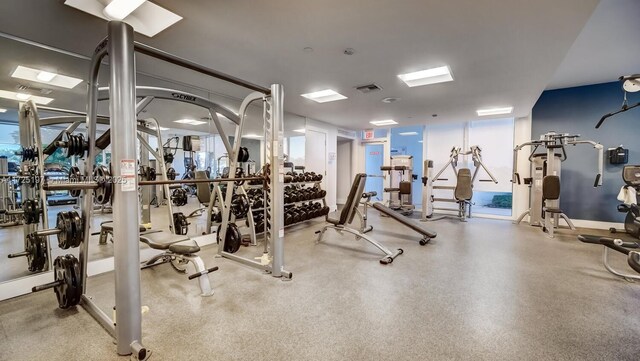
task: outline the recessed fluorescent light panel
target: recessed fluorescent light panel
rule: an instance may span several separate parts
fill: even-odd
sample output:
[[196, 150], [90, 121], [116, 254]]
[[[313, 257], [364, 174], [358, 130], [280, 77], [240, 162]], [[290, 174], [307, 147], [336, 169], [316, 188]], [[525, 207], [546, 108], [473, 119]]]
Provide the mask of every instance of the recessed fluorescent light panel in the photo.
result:
[[323, 103], [328, 102], [340, 100], [347, 99], [347, 97], [331, 89], [327, 89], [320, 91], [311, 93], [303, 94], [301, 96], [319, 103]]
[[3, 108], [0, 108], [0, 113], [4, 113], [7, 112], [7, 109]]
[[453, 77], [450, 70], [448, 66], [442, 66], [440, 67], [398, 75], [398, 77], [406, 83], [410, 87], [414, 87], [427, 85], [445, 82], [453, 81]]
[[297, 129], [293, 131], [295, 132], [302, 133], [304, 134], [306, 131], [306, 129], [302, 128], [301, 129]]
[[0, 90], [0, 98], [3, 98], [13, 100], [33, 100], [37, 104], [42, 104], [44, 105], [48, 104], [54, 100], [53, 98], [43, 97], [29, 94], [25, 93], [19, 93], [11, 91]]
[[242, 136], [245, 138], [260, 138], [264, 137], [262, 135], [252, 134], [247, 134]]
[[402, 132], [398, 133], [398, 135], [403, 136], [411, 136], [418, 135], [418, 133], [416, 132]]
[[133, 27], [135, 31], [148, 37], [152, 37], [181, 20], [182, 17], [164, 8], [149, 1], [133, 0], [112, 0], [105, 6], [103, 0], [66, 0], [64, 4], [106, 20], [120, 19]]
[[69, 89], [73, 88], [82, 82], [82, 79], [72, 77], [41, 70], [22, 66], [18, 66], [11, 75], [12, 77], [31, 81], [64, 88]]
[[196, 125], [200, 125], [205, 124], [208, 122], [191, 119], [181, 119], [179, 120], [175, 120], [174, 122], [182, 124]]
[[395, 121], [390, 119], [388, 120], [370, 121], [371, 124], [378, 126], [383, 126], [399, 124]]
[[513, 107], [501, 107], [497, 108], [477, 109], [477, 115], [480, 116], [485, 116], [498, 115], [509, 114], [513, 112]]

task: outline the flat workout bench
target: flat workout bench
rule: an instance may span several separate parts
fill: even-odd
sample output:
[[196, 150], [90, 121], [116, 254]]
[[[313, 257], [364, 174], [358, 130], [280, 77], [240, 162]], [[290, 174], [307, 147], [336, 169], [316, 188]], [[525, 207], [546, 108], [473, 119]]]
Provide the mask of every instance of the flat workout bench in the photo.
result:
[[[214, 293], [211, 287], [208, 274], [218, 270], [218, 266], [207, 269], [203, 261], [196, 253], [200, 251], [200, 247], [196, 242], [185, 235], [178, 235], [166, 232], [160, 231], [159, 232], [140, 233], [140, 241], [148, 245], [151, 249], [165, 251], [142, 263], [142, 269], [151, 267], [165, 263], [170, 263], [175, 270], [180, 273], [187, 273], [186, 265], [191, 262], [194, 267], [196, 272], [188, 277], [189, 281], [198, 277], [201, 291], [201, 297], [210, 296]], [[101, 234], [113, 233], [113, 226], [112, 222], [103, 222], [101, 225]], [[141, 232], [146, 231], [146, 228], [140, 226]]]

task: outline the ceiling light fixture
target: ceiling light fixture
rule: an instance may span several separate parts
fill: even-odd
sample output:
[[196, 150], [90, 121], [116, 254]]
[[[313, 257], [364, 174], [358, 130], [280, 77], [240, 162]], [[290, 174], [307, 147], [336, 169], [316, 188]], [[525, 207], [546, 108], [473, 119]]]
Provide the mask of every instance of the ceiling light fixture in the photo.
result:
[[113, 0], [106, 5], [104, 0], [66, 0], [64, 4], [108, 21], [115, 19], [120, 19], [132, 26], [135, 31], [148, 37], [152, 37], [176, 23], [182, 19], [182, 17], [150, 1], [136, 0]]
[[108, 17], [114, 20], [123, 20], [135, 10], [143, 4], [147, 0], [113, 0], [104, 8], [103, 13]]
[[14, 71], [11, 76], [17, 78], [35, 82], [43, 83], [68, 89], [74, 88], [84, 80], [77, 78], [68, 76], [33, 68], [19, 65]]
[[505, 114], [509, 114], [513, 112], [513, 107], [497, 107], [499, 108], [494, 108], [478, 109], [477, 111], [477, 115], [480, 116], [501, 115]]
[[395, 121], [390, 119], [386, 120], [372, 121], [369, 123], [377, 126], [381, 126], [392, 125], [399, 124]]
[[450, 70], [448, 66], [443, 66], [434, 68], [403, 74], [397, 76], [406, 83], [410, 87], [414, 87], [427, 85], [445, 82], [453, 81], [453, 77]]
[[399, 132], [398, 135], [403, 136], [409, 136], [418, 135], [418, 133], [414, 131], [410, 132]]
[[259, 135], [251, 133], [252, 134], [248, 134], [242, 136], [245, 138], [260, 138], [264, 137], [261, 135]]
[[331, 89], [324, 90], [311, 93], [303, 94], [301, 96], [319, 103], [323, 103], [328, 102], [340, 100], [347, 99], [347, 97]]
[[208, 122], [191, 119], [178, 119], [180, 120], [175, 120], [174, 122], [182, 124], [195, 125], [200, 125], [205, 124]]
[[419, 140], [418, 143], [423, 143], [423, 141], [421, 140]]
[[303, 134], [306, 133], [306, 129], [304, 128], [299, 129], [293, 130], [294, 132], [303, 133]]
[[0, 108], [0, 113], [4, 113], [7, 112], [7, 109], [3, 108]]
[[0, 98], [3, 98], [13, 100], [25, 100], [30, 99], [37, 104], [41, 104], [45, 105], [48, 104], [54, 100], [53, 98], [31, 95], [30, 94], [13, 92], [13, 91], [0, 90]]
[[36, 77], [39, 80], [45, 82], [49, 82], [58, 75], [55, 73], [44, 71], [40, 71]]

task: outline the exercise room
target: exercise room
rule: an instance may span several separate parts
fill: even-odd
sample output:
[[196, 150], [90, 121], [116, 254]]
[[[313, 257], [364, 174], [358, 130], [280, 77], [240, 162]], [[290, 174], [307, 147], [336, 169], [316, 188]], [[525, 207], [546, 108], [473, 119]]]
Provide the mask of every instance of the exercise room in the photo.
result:
[[388, 1], [351, 1], [3, 0], [0, 9], [0, 361], [161, 360], [407, 360], [631, 360], [639, 360], [640, 306], [640, 136], [640, 2], [636, 0]]

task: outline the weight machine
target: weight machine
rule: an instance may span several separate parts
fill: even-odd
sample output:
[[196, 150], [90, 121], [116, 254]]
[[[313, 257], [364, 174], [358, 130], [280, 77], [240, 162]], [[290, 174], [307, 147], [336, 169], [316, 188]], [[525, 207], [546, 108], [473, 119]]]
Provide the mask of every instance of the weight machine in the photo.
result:
[[411, 215], [415, 207], [412, 201], [412, 181], [417, 179], [417, 175], [413, 175], [413, 156], [407, 155], [399, 155], [395, 156], [391, 156], [390, 166], [382, 166], [380, 171], [386, 171], [389, 175], [390, 188], [384, 188], [384, 192], [390, 193], [389, 204], [389, 208], [400, 211], [405, 215]]
[[[229, 154], [237, 155], [247, 108], [253, 101], [262, 101], [264, 105], [265, 137], [266, 155], [272, 170], [263, 177], [246, 178], [242, 180], [261, 179], [270, 186], [266, 201], [268, 212], [265, 240], [266, 256], [260, 262], [223, 252], [225, 235], [230, 216], [228, 212], [233, 190], [234, 173], [224, 180], [203, 180], [208, 183], [228, 182], [221, 234], [222, 243], [218, 255], [270, 273], [274, 277], [292, 278], [292, 274], [284, 269], [284, 243], [282, 192], [284, 175], [282, 171], [283, 87], [276, 83], [269, 89], [252, 84], [134, 41], [132, 27], [124, 22], [110, 21], [107, 26], [109, 34], [97, 47], [92, 58], [88, 89], [87, 140], [87, 155], [84, 166], [84, 176], [88, 178], [93, 173], [96, 139], [98, 88], [98, 74], [104, 57], [108, 54], [110, 66], [110, 123], [113, 134], [112, 174], [101, 168], [97, 176], [82, 183], [64, 182], [42, 185], [42, 190], [80, 190], [84, 237], [79, 254], [79, 261], [68, 260], [69, 255], [58, 258], [55, 265], [55, 281], [45, 287], [59, 289], [66, 285], [78, 289], [80, 296], [77, 303], [83, 306], [116, 340], [118, 355], [131, 355], [137, 359], [147, 359], [150, 353], [142, 343], [141, 320], [139, 225], [131, 219], [137, 219], [138, 186], [170, 184], [196, 183], [200, 180], [172, 180], [138, 181], [136, 173], [136, 111], [155, 99], [177, 99], [172, 93], [152, 87], [145, 93], [136, 87], [134, 51], [253, 90], [242, 103], [239, 116], [223, 107], [209, 110], [213, 121]], [[90, 191], [104, 200], [113, 198], [113, 235], [118, 241], [114, 243], [115, 304], [118, 314], [117, 324], [86, 295], [88, 248], [93, 200]], [[232, 146], [225, 134], [217, 116], [218, 111], [236, 124], [235, 144]], [[181, 93], [179, 100], [196, 105], [205, 106], [201, 97]], [[231, 168], [235, 167], [235, 157], [231, 157]]]
[[[489, 179], [480, 179], [479, 182], [492, 182], [498, 184], [497, 180], [482, 161], [481, 148], [475, 144], [467, 151], [463, 152], [461, 147], [452, 147], [448, 162], [436, 173], [433, 172], [433, 160], [425, 160], [424, 164], [422, 181], [423, 185], [422, 216], [422, 221], [434, 221], [449, 217], [459, 219], [464, 222], [472, 216], [471, 208], [472, 206], [473, 186], [481, 169], [491, 178]], [[453, 173], [456, 178], [456, 186], [434, 185], [438, 181], [447, 181], [449, 178], [439, 178], [449, 166], [453, 171]], [[475, 169], [472, 176], [469, 168], [458, 168], [459, 157], [462, 156], [470, 155]], [[436, 198], [433, 191], [437, 189], [454, 191], [452, 198]], [[458, 205], [457, 209], [437, 207], [433, 206], [435, 202], [452, 202]], [[456, 212], [456, 216], [446, 214], [438, 216], [434, 216], [434, 210], [450, 211]]]
[[[526, 142], [514, 148], [513, 163], [513, 172], [512, 183], [521, 185], [521, 178], [518, 172], [518, 152], [525, 147], [529, 146], [533, 148], [528, 158], [531, 163], [531, 176], [523, 179], [524, 183], [530, 187], [530, 208], [521, 214], [514, 223], [519, 224], [525, 217], [529, 215], [529, 225], [542, 227], [553, 238], [554, 229], [559, 227], [559, 220], [563, 219], [571, 230], [576, 230], [569, 217], [560, 210], [560, 186], [561, 164], [567, 160], [566, 147], [587, 144], [592, 146], [598, 152], [598, 171], [595, 178], [594, 187], [602, 186], [602, 181], [604, 158], [603, 146], [595, 141], [579, 139], [580, 135], [573, 135], [565, 133], [549, 132], [541, 135], [539, 139]], [[538, 152], [539, 148], [545, 152]]]

